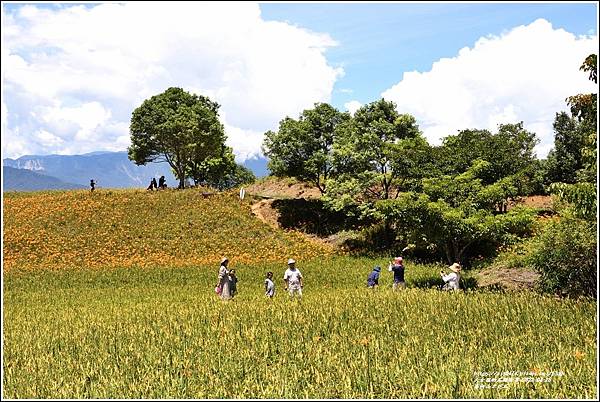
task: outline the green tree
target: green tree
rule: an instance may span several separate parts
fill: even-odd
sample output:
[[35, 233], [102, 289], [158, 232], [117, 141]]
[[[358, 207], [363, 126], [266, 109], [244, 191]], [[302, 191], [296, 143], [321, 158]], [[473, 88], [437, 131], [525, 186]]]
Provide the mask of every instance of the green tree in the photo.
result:
[[263, 153], [270, 158], [269, 168], [275, 176], [287, 176], [314, 183], [323, 194], [326, 190], [326, 183], [332, 172], [332, 148], [337, 127], [350, 119], [350, 114], [340, 112], [329, 104], [321, 103], [316, 105], [313, 109], [304, 110], [298, 120], [287, 117], [280, 122], [278, 132], [269, 131], [265, 133], [265, 139], [263, 143]]
[[575, 183], [577, 180], [577, 171], [583, 167], [582, 149], [585, 142], [585, 136], [580, 123], [573, 117], [564, 112], [556, 113], [556, 115], [553, 125], [555, 134], [554, 147], [548, 155], [546, 163], [547, 165], [547, 181], [550, 183], [556, 182], [569, 183]]
[[377, 212], [388, 220], [396, 233], [400, 233], [404, 243], [412, 243], [427, 249], [441, 249], [449, 262], [459, 261], [466, 262], [472, 249], [481, 248], [486, 244], [495, 247], [502, 244], [509, 244], [524, 236], [528, 235], [533, 223], [534, 211], [523, 208], [516, 208], [501, 214], [497, 213], [498, 207], [517, 191], [511, 176], [503, 178], [492, 184], [484, 184], [482, 178], [487, 176], [492, 165], [488, 161], [477, 160], [467, 171], [458, 175], [445, 175], [423, 180], [423, 193], [401, 193], [397, 199], [380, 201], [376, 204]]
[[195, 183], [212, 187], [222, 191], [254, 182], [257, 179], [251, 170], [235, 162], [234, 156], [230, 147], [224, 147], [224, 154], [222, 157], [209, 159], [204, 163], [202, 178]]
[[479, 159], [489, 162], [490, 166], [487, 170], [487, 175], [481, 178], [486, 185], [496, 182], [504, 177], [514, 175], [520, 172], [530, 171], [536, 160], [533, 150], [538, 141], [535, 134], [524, 129], [523, 122], [513, 124], [499, 124], [498, 132], [494, 134], [487, 130], [477, 130], [473, 129], [463, 130], [456, 135], [452, 135], [445, 138], [442, 145], [436, 152], [439, 169], [446, 174], [459, 174], [465, 172], [471, 165], [474, 160]]
[[[556, 153], [548, 158], [551, 168], [558, 170], [552, 163], [558, 164], [576, 160], [569, 167], [568, 175], [550, 177], [553, 182], [549, 190], [557, 196], [559, 219], [550, 223], [535, 240], [533, 250], [529, 257], [530, 263], [541, 273], [540, 284], [542, 290], [578, 296], [582, 295], [596, 297], [597, 271], [597, 155], [596, 147], [597, 139], [597, 94], [580, 94], [567, 98], [572, 116], [562, 113], [557, 115], [566, 127], [556, 132], [555, 145]], [[586, 58], [580, 69], [589, 73], [589, 79], [597, 84], [597, 74], [596, 55], [592, 54]]]
[[219, 120], [218, 113], [219, 105], [206, 97], [189, 93], [180, 88], [171, 87], [162, 93], [144, 101], [141, 105], [133, 111], [130, 127], [131, 145], [128, 149], [129, 158], [138, 165], [144, 165], [149, 162], [167, 162], [171, 167], [176, 177], [179, 181], [179, 188], [183, 188], [192, 164], [200, 164], [206, 160], [217, 157], [223, 152], [222, 148], [226, 138], [223, 126]]
[[360, 205], [366, 208], [372, 201], [397, 197], [401, 190], [418, 185], [420, 177], [425, 175], [431, 154], [429, 145], [420, 132], [414, 116], [406, 114], [400, 114], [396, 111], [394, 103], [382, 99], [359, 108], [352, 118], [340, 126], [334, 142], [333, 161], [336, 175], [328, 183], [328, 190], [324, 198], [326, 203], [336, 210], [340, 210], [350, 205]]

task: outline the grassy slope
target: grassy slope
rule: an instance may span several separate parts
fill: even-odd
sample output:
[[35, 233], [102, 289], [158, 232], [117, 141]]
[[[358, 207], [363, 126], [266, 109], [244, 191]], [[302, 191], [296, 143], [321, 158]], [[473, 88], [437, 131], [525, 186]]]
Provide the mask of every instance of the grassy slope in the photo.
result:
[[[241, 206], [233, 193], [203, 200], [196, 191], [153, 193], [130, 191], [96, 192], [61, 192], [9, 195], [5, 200], [4, 269], [4, 360], [3, 397], [16, 398], [387, 398], [592, 398], [596, 393], [596, 303], [555, 300], [527, 292], [514, 295], [476, 291], [454, 294], [427, 289], [437, 281], [437, 267], [407, 265], [408, 291], [391, 293], [391, 273], [382, 272], [382, 287], [374, 292], [364, 289], [365, 278], [373, 264], [384, 265], [386, 261], [345, 257], [319, 258], [327, 251], [298, 235], [269, 228], [250, 215], [247, 203]], [[564, 372], [547, 383], [512, 384], [506, 389], [475, 389], [474, 371], [509, 371]], [[240, 278], [239, 295], [233, 302], [220, 303], [212, 291], [216, 277], [215, 259], [228, 252]], [[288, 302], [281, 283], [286, 255], [307, 255], [299, 263], [306, 280], [302, 303]], [[261, 284], [266, 270], [275, 271], [277, 292], [274, 300], [265, 300]], [[144, 249], [161, 247], [176, 251], [144, 258]], [[96, 247], [104, 244], [117, 251], [104, 256]], [[146, 225], [137, 224], [150, 216], [156, 216]], [[215, 242], [225, 245], [223, 249], [212, 249]], [[62, 260], [55, 254], [58, 248], [65, 256]]]
[[200, 190], [149, 192], [141, 190], [101, 190], [91, 194], [87, 191], [72, 191], [17, 194], [8, 192], [4, 199], [4, 270], [22, 269], [80, 267], [191, 266], [202, 264], [218, 264], [222, 256], [226, 255], [236, 262], [285, 261], [290, 257], [305, 259], [331, 254], [332, 250], [316, 243], [297, 233], [276, 230], [261, 222], [252, 215], [248, 198], [242, 204], [235, 193], [221, 194], [203, 198]]

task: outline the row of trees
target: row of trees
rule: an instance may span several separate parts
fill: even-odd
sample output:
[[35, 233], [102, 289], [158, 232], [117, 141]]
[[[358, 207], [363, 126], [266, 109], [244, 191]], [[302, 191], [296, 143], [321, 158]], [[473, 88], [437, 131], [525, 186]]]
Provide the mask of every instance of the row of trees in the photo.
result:
[[[571, 113], [557, 112], [554, 123], [555, 145], [546, 160], [537, 160], [533, 150], [538, 141], [534, 133], [525, 130], [522, 123], [500, 125], [496, 134], [487, 130], [467, 129], [445, 138], [440, 146], [431, 146], [424, 138], [412, 115], [398, 113], [394, 104], [383, 99], [363, 106], [353, 115], [339, 111], [327, 104], [315, 104], [314, 108], [302, 112], [298, 119], [286, 118], [279, 123], [279, 130], [266, 132], [262, 150], [270, 159], [270, 169], [276, 176], [290, 176], [313, 183], [321, 190], [323, 203], [327, 208], [356, 218], [368, 228], [381, 228], [385, 247], [412, 245], [417, 249], [442, 252], [449, 261], [467, 262], [469, 258], [502, 245], [513, 244], [531, 235], [536, 211], [525, 208], [507, 209], [509, 203], [521, 196], [552, 193], [557, 197], [561, 219], [551, 221], [531, 240], [534, 246], [526, 261], [542, 274], [542, 286], [547, 290], [567, 289], [568, 293], [594, 295], [596, 279], [596, 256], [597, 234], [596, 221], [597, 131], [597, 94], [579, 94], [566, 99]], [[597, 55], [589, 55], [580, 68], [597, 84]]]
[[280, 122], [279, 130], [265, 133], [263, 151], [270, 159], [269, 167], [276, 176], [291, 176], [314, 183], [322, 192], [322, 200], [328, 208], [357, 217], [367, 225], [381, 225], [385, 246], [413, 244], [420, 248], [439, 248], [450, 262], [467, 258], [475, 244], [505, 242], [513, 236], [523, 235], [532, 221], [533, 212], [521, 209], [505, 215], [508, 202], [518, 196], [536, 191], [539, 186], [536, 175], [540, 167], [532, 151], [537, 141], [534, 134], [524, 129], [522, 123], [501, 125], [495, 135], [486, 130], [465, 130], [446, 138], [441, 146], [431, 146], [423, 136], [413, 116], [398, 113], [394, 103], [382, 99], [362, 107], [352, 116], [323, 103], [303, 112], [298, 119], [286, 118]]
[[218, 114], [219, 105], [206, 97], [188, 93], [180, 88], [169, 88], [164, 92], [148, 99], [133, 111], [130, 127], [131, 145], [128, 149], [129, 159], [142, 166], [150, 162], [165, 162], [169, 164], [179, 182], [179, 188], [184, 188], [186, 179], [191, 178], [196, 185], [204, 185], [223, 189], [254, 181], [255, 177], [249, 169], [235, 163], [232, 148], [225, 146], [226, 136]]
[[[532, 250], [526, 259], [527, 263], [535, 267], [541, 274], [541, 285], [545, 291], [597, 297], [597, 168], [597, 93], [571, 95], [566, 100], [572, 114], [564, 112], [557, 113], [555, 121], [555, 146], [548, 158], [549, 169], [554, 175], [550, 190], [557, 197], [560, 219], [550, 223], [541, 234], [534, 239]], [[585, 60], [579, 69], [589, 74], [588, 78], [597, 85], [597, 55], [591, 54]]]

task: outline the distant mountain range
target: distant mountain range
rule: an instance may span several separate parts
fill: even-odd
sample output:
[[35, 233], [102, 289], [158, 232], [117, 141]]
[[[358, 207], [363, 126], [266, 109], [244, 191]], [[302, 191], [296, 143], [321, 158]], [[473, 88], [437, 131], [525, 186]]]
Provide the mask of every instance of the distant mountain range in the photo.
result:
[[68, 183], [56, 178], [25, 169], [17, 169], [7, 166], [3, 166], [3, 189], [7, 191], [11, 190], [22, 191], [50, 190], [57, 189], [81, 189], [87, 187], [79, 184]]
[[[118, 188], [147, 187], [152, 177], [158, 178], [164, 175], [170, 187], [177, 186], [177, 181], [171, 171], [170, 166], [166, 163], [149, 163], [144, 166], [138, 166], [128, 159], [127, 152], [96, 152], [80, 155], [49, 155], [25, 156], [15, 159], [3, 158], [3, 167], [14, 168], [10, 170], [3, 169], [4, 175], [3, 190], [35, 190], [61, 188], [77, 188], [68, 186], [82, 186], [82, 188], [89, 188], [90, 179], [95, 179], [98, 188]], [[263, 177], [269, 174], [267, 167], [267, 159], [263, 158], [248, 159], [242, 164], [252, 171], [258, 177]], [[21, 170], [28, 171], [37, 175], [29, 175]], [[53, 187], [61, 184], [64, 187]], [[43, 187], [46, 182], [48, 187]]]

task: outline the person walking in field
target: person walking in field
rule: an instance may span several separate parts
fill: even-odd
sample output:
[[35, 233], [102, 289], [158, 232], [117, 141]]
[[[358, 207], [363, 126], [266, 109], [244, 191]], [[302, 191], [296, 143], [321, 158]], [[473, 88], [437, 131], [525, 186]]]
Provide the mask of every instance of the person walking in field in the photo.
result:
[[238, 278], [237, 278], [235, 269], [230, 269], [229, 272], [230, 288], [231, 298], [234, 298], [237, 293], [237, 286]]
[[217, 293], [223, 300], [227, 300], [231, 299], [231, 283], [229, 275], [228, 264], [228, 258], [224, 257], [221, 261], [221, 263], [218, 274], [218, 281], [215, 289]]
[[392, 287], [395, 292], [398, 288], [405, 289], [406, 285], [404, 277], [405, 269], [403, 263], [403, 257], [396, 257], [392, 263], [391, 261], [387, 269], [391, 272], [393, 272], [394, 277], [393, 281], [393, 285]]
[[367, 282], [367, 287], [371, 289], [373, 289], [379, 285], [378, 280], [379, 282], [380, 273], [381, 269], [379, 266], [375, 266], [372, 272], [368, 275]]
[[93, 192], [94, 192], [96, 183], [95, 183], [94, 179], [91, 179], [90, 182], [90, 191]]
[[275, 285], [273, 281], [273, 272], [269, 271], [266, 275], [266, 278], [264, 282], [265, 288], [265, 295], [270, 298], [273, 298], [275, 291]]
[[285, 290], [288, 290], [291, 297], [295, 297], [302, 298], [303, 281], [303, 277], [301, 273], [295, 266], [295, 259], [288, 259], [288, 267], [284, 274], [283, 279], [285, 283]]
[[452, 271], [447, 275], [443, 269], [440, 272], [441, 277], [445, 284], [443, 285], [442, 290], [460, 290], [460, 278], [461, 267], [459, 263], [454, 263], [448, 268]]

